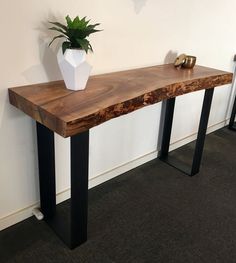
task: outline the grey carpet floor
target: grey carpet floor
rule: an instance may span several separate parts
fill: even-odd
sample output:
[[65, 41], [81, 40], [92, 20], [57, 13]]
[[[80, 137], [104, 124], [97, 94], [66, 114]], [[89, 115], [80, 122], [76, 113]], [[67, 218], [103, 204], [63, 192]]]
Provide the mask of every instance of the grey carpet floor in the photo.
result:
[[[51, 263], [55, 262], [62, 263], [72, 262], [91, 263], [114, 263], [123, 262], [147, 263], [154, 262], [195, 263], [199, 262], [210, 263], [236, 263], [236, 133], [224, 128], [207, 136], [201, 170], [199, 174], [193, 177], [188, 177], [177, 170], [158, 160], [152, 161], [90, 190], [89, 199], [88, 242], [73, 250], [69, 250], [54, 234], [47, 225], [32, 218], [18, 224], [0, 232], [0, 263], [16, 263], [20, 262], [29, 263]], [[186, 161], [195, 144], [191, 143], [173, 152], [181, 159]], [[65, 210], [69, 203], [65, 202], [61, 205]]]

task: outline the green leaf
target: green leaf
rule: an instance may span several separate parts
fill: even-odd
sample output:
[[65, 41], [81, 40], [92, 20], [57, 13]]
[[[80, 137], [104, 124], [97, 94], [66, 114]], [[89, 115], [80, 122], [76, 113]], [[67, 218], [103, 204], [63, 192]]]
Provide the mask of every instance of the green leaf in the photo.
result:
[[101, 30], [92, 29], [88, 29], [87, 31], [86, 29], [86, 37], [93, 33], [101, 31]]
[[[96, 23], [96, 24], [91, 25], [93, 24], [87, 26], [87, 28], [95, 28], [95, 27], [100, 25], [100, 23]], [[100, 30], [99, 29], [99, 31], [100, 31]]]
[[63, 55], [65, 53], [66, 49], [70, 48], [71, 47], [71, 43], [66, 41], [67, 42], [63, 42], [62, 45], [62, 49]]
[[92, 53], [93, 51], [93, 49], [90, 43], [89, 45], [89, 49]]
[[77, 39], [77, 41], [80, 45], [82, 49], [86, 51], [87, 54], [88, 50], [91, 50], [92, 52], [92, 48], [88, 40], [86, 39]]
[[81, 19], [77, 16], [72, 20], [68, 14], [65, 18], [67, 24], [66, 26], [60, 23], [54, 22], [49, 22], [56, 26], [57, 27], [52, 27], [48, 29], [53, 30], [62, 33], [64, 36], [61, 35], [56, 37], [52, 40], [50, 44], [57, 38], [63, 37], [67, 38], [66, 39], [63, 50], [65, 51], [68, 46], [71, 48], [81, 48], [85, 50], [87, 53], [89, 49], [93, 52], [92, 47], [87, 39], [86, 39], [90, 34], [101, 31], [95, 28], [100, 25], [99, 23], [93, 24], [89, 24], [91, 20], [87, 20], [86, 16]]
[[68, 27], [69, 28], [71, 28], [73, 24], [73, 23], [69, 15], [67, 15], [65, 19], [66, 19]]
[[83, 20], [80, 20], [79, 16], [76, 16], [73, 21], [73, 25], [72, 25], [74, 29], [79, 27], [82, 23], [80, 22]]
[[81, 39], [86, 38], [87, 35], [85, 30], [77, 29], [68, 29], [68, 35], [70, 39], [74, 39], [78, 38]]
[[84, 22], [85, 26], [87, 26], [90, 21], [90, 19], [86, 21], [86, 16], [81, 20]]
[[81, 22], [86, 23], [86, 16], [82, 18], [81, 21]]
[[88, 27], [87, 26], [90, 21], [91, 20], [87, 20], [86, 22], [86, 16], [82, 18], [81, 21], [84, 27]]
[[65, 38], [65, 36], [63, 35], [57, 35], [59, 36], [55, 36], [49, 44], [49, 46], [52, 44], [55, 39], [61, 38]]

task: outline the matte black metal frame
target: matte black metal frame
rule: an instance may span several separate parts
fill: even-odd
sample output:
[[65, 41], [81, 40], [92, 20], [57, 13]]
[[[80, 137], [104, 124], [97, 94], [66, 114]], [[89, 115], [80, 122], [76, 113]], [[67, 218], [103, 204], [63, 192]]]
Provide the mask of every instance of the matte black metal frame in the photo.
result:
[[[45, 220], [61, 239], [72, 249], [84, 243], [87, 239], [87, 224], [88, 202], [88, 173], [89, 151], [89, 131], [81, 133], [70, 138], [71, 156], [71, 188], [70, 211], [69, 215], [61, 215], [57, 208], [56, 203], [55, 159], [54, 132], [43, 125], [37, 122], [37, 134], [38, 154], [40, 194], [41, 209]], [[207, 126], [211, 105], [214, 88], [206, 90], [204, 98], [196, 145], [192, 165], [190, 172], [183, 168], [177, 163], [173, 162], [168, 156], [175, 102], [175, 98], [167, 99], [166, 106], [163, 133], [161, 147], [160, 159], [169, 164], [192, 176], [199, 172]]]
[[37, 122], [37, 133], [38, 155], [40, 189], [41, 210], [44, 215], [45, 220], [61, 239], [72, 249], [83, 243], [87, 240], [87, 228], [88, 194], [88, 175], [89, 141], [89, 131], [81, 133], [70, 138], [71, 156], [71, 193], [69, 218], [65, 218], [65, 215], [60, 214], [56, 206], [55, 158], [54, 141], [54, 132]]
[[214, 88], [206, 89], [205, 92], [202, 109], [199, 126], [197, 138], [194, 153], [191, 167], [188, 167], [169, 155], [169, 148], [173, 119], [175, 103], [175, 98], [168, 99], [166, 102], [166, 106], [164, 119], [164, 123], [162, 137], [161, 148], [160, 152], [159, 159], [170, 165], [187, 174], [191, 176], [195, 175], [199, 172], [202, 156], [204, 145], [207, 128], [208, 121], [210, 112], [212, 99], [214, 90]]
[[235, 119], [236, 113], [236, 96], [234, 102], [231, 115], [229, 124], [228, 128], [231, 130], [236, 131]]

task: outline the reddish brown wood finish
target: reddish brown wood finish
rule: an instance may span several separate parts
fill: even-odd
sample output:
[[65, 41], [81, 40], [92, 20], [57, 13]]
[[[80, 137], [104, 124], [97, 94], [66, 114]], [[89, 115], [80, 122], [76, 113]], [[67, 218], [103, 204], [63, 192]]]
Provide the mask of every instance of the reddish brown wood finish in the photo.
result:
[[232, 82], [232, 73], [204, 67], [200, 66], [196, 66], [192, 69], [177, 69], [171, 64], [162, 65], [107, 74], [91, 76], [84, 91], [71, 91], [66, 89], [63, 81], [59, 81], [13, 88], [9, 88], [9, 93], [10, 103], [50, 129], [64, 137], [71, 136], [89, 129], [106, 121], [111, 119], [128, 113], [143, 107], [173, 97], [199, 90], [206, 89], [230, 83]]

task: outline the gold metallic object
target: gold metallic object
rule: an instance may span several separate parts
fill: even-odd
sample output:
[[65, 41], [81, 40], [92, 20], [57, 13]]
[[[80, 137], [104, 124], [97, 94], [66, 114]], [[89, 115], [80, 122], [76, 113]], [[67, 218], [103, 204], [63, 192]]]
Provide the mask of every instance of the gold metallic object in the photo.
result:
[[182, 66], [185, 61], [186, 57], [186, 54], [183, 54], [179, 55], [176, 59], [174, 63], [174, 66], [177, 67]]
[[194, 56], [187, 55], [183, 64], [182, 65], [183, 68], [187, 68], [189, 69], [193, 68], [196, 63], [196, 57]]
[[190, 69], [193, 68], [196, 63], [196, 57], [194, 56], [184, 54], [180, 54], [182, 55], [179, 55], [176, 59], [174, 63], [174, 66], [178, 68], [182, 68], [181, 67]]

